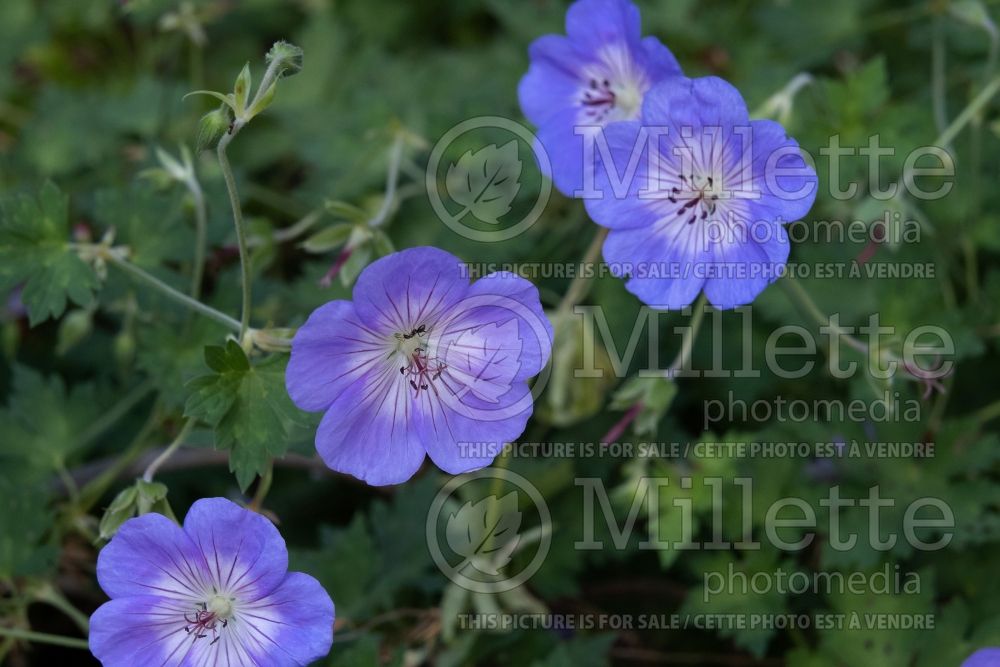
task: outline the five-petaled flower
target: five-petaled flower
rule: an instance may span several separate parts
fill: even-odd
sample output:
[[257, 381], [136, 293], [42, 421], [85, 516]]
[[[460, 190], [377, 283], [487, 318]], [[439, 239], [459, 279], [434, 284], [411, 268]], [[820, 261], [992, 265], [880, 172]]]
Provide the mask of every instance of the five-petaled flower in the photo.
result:
[[489, 466], [503, 445], [520, 436], [533, 410], [533, 397], [527, 381], [543, 369], [551, 352], [553, 330], [541, 307], [537, 289], [525, 279], [507, 272], [493, 273], [471, 284], [459, 259], [437, 248], [417, 247], [389, 255], [368, 266], [358, 278], [351, 301], [333, 301], [317, 309], [295, 335], [285, 383], [293, 402], [306, 411], [326, 411], [316, 435], [316, 448], [329, 467], [376, 485], [401, 483], [414, 475], [427, 454], [444, 471], [455, 474]]
[[287, 571], [288, 557], [284, 541], [270, 520], [222, 498], [200, 499], [189, 510], [182, 528], [162, 515], [153, 513], [127, 521], [98, 557], [97, 574], [101, 586], [112, 599], [100, 607], [91, 618], [90, 649], [105, 667], [132, 667], [190, 665], [269, 665], [291, 667], [307, 665], [330, 651], [335, 608], [327, 592], [308, 574]]
[[799, 220], [810, 210], [818, 189], [815, 171], [806, 164], [795, 140], [787, 136], [781, 125], [771, 120], [750, 120], [744, 100], [733, 86], [716, 77], [674, 79], [657, 85], [645, 95], [640, 121], [613, 123], [594, 141], [604, 158], [594, 173], [595, 192], [584, 199], [592, 220], [611, 230], [603, 249], [604, 258], [617, 276], [630, 276], [626, 288], [649, 306], [676, 309], [690, 304], [703, 289], [710, 303], [721, 309], [750, 303], [765, 287], [781, 275], [790, 252], [785, 224]]
[[560, 191], [571, 197], [583, 188], [586, 169], [592, 168], [593, 161], [586, 158], [587, 139], [602, 127], [617, 121], [638, 119], [644, 94], [655, 84], [667, 78], [681, 75], [681, 69], [671, 52], [655, 37], [641, 37], [639, 10], [627, 0], [579, 0], [569, 8], [566, 18], [566, 36], [546, 35], [533, 42], [529, 52], [531, 63], [519, 86], [520, 105], [525, 116], [538, 127], [537, 140], [546, 152], [552, 165], [552, 180]]

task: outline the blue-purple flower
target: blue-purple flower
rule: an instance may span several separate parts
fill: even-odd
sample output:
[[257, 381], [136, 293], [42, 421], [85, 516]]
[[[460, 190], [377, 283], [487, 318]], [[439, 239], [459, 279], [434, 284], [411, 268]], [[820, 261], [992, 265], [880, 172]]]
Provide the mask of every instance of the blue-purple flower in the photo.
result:
[[963, 662], [961, 667], [1000, 667], [1000, 648], [985, 648], [976, 651]]
[[295, 335], [285, 383], [293, 402], [306, 411], [326, 411], [316, 434], [316, 448], [329, 467], [376, 485], [401, 483], [414, 475], [427, 454], [440, 469], [456, 474], [488, 466], [504, 444], [520, 436], [533, 410], [533, 397], [527, 382], [544, 368], [551, 351], [553, 332], [540, 304], [537, 289], [525, 279], [507, 272], [492, 273], [471, 284], [460, 259], [430, 246], [396, 252], [369, 265], [356, 280], [352, 301], [333, 301], [317, 309]]
[[585, 136], [592, 136], [599, 128], [616, 121], [638, 119], [644, 94], [657, 82], [682, 73], [672, 53], [655, 37], [641, 38], [639, 10], [628, 0], [579, 0], [569, 8], [566, 18], [566, 36], [546, 35], [533, 42], [529, 50], [531, 65], [519, 85], [520, 105], [525, 116], [538, 127], [538, 142], [548, 155], [552, 170], [551, 176], [557, 188], [566, 195], [572, 196], [583, 187], [585, 165], [590, 168], [592, 161], [585, 160]]
[[716, 77], [694, 79], [678, 78], [659, 84], [646, 94], [640, 121], [613, 123], [594, 142], [603, 159], [595, 174], [595, 191], [584, 200], [592, 220], [611, 230], [603, 249], [604, 258], [615, 275], [629, 277], [626, 287], [649, 306], [676, 309], [690, 304], [702, 290], [715, 308], [730, 308], [748, 303], [783, 272], [790, 250], [785, 224], [799, 220], [809, 211], [817, 193], [816, 172], [806, 164], [796, 142], [774, 120], [750, 120], [744, 100], [732, 85]]
[[105, 667], [156, 667], [214, 665], [269, 665], [290, 667], [308, 665], [330, 651], [335, 608], [328, 594], [315, 579], [303, 573], [287, 572], [288, 558], [284, 541], [270, 520], [222, 498], [197, 500], [186, 516], [183, 528], [160, 514], [148, 514], [127, 521], [99, 555], [97, 570], [100, 585], [111, 598], [91, 618], [90, 649]]

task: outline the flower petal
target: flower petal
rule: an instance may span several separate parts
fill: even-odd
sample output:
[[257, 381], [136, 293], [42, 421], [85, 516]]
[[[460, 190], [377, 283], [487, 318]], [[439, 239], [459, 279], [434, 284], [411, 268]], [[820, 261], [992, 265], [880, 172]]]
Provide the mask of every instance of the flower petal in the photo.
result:
[[526, 118], [539, 127], [560, 110], [576, 105], [580, 86], [581, 69], [585, 62], [566, 37], [555, 35], [546, 35], [535, 40], [529, 47], [529, 54], [531, 61], [528, 72], [522, 78], [518, 87], [518, 95], [521, 108]]
[[195, 544], [176, 523], [159, 514], [151, 513], [126, 521], [108, 544], [100, 551], [97, 564], [97, 576], [102, 589], [112, 598], [142, 595], [156, 595], [175, 600], [200, 600], [210, 585], [210, 574], [206, 560]]
[[380, 332], [405, 333], [429, 321], [434, 321], [440, 312], [448, 308], [463, 296], [470, 282], [463, 271], [463, 263], [454, 255], [433, 247], [417, 247], [400, 251], [377, 260], [362, 271], [353, 290], [353, 300], [356, 312], [361, 321], [374, 330]]
[[751, 124], [752, 131], [750, 144], [754, 182], [761, 195], [759, 199], [749, 201], [751, 215], [759, 219], [780, 220], [785, 223], [801, 220], [812, 207], [818, 192], [818, 178], [813, 168], [807, 165], [795, 140], [789, 137], [780, 123], [769, 120], [753, 120]]
[[[479, 351], [488, 350], [491, 365], [516, 361], [518, 369], [511, 377], [511, 381], [523, 380], [537, 375], [548, 361], [552, 349], [554, 333], [552, 326], [542, 307], [538, 290], [533, 283], [513, 273], [504, 271], [491, 273], [477, 281], [470, 287], [466, 296], [449, 314], [442, 342], [449, 353], [460, 353], [463, 359], [477, 359], [476, 351], [469, 352], [471, 344]], [[517, 356], [512, 360], [504, 360], [499, 357], [506, 353]], [[504, 336], [503, 340], [490, 340], [496, 336]], [[479, 363], [471, 362], [470, 366], [480, 367]]]
[[266, 597], [240, 608], [229, 627], [236, 635], [235, 639], [248, 648], [259, 664], [282, 666], [307, 665], [328, 654], [333, 640], [334, 605], [330, 597], [315, 578], [303, 573], [294, 572], [288, 574], [281, 584]]
[[707, 253], [699, 249], [700, 240], [698, 234], [680, 220], [664, 224], [659, 224], [648, 228], [613, 230], [605, 241], [603, 252], [605, 259], [617, 275], [630, 274], [630, 278], [626, 284], [627, 289], [645, 303], [655, 308], [679, 309], [691, 304], [697, 296], [706, 280], [699, 273], [699, 265], [703, 264]]
[[419, 468], [426, 455], [414, 423], [419, 417], [413, 409], [412, 400], [406, 389], [405, 378], [393, 366], [383, 370], [370, 372], [349, 387], [331, 405], [320, 424], [316, 436], [316, 450], [331, 469], [352, 475], [372, 485], [398, 484], [408, 480]]
[[205, 555], [210, 575], [210, 581], [220, 594], [232, 596], [240, 600], [255, 600], [268, 593], [283, 579], [287, 572], [288, 559], [285, 543], [277, 529], [267, 518], [223, 498], [200, 499], [192, 505], [184, 521], [184, 531]]
[[95, 611], [90, 620], [89, 642], [91, 651], [104, 667], [160, 667], [164, 665], [180, 665], [193, 646], [194, 640], [184, 629], [185, 625], [184, 614], [189, 611], [188, 607], [172, 600], [156, 596], [141, 595], [118, 598], [105, 603]]
[[546, 173], [560, 192], [569, 197], [573, 197], [583, 190], [588, 179], [584, 176], [593, 170], [593, 160], [587, 160], [585, 149], [587, 138], [582, 134], [577, 134], [578, 130], [591, 136], [598, 131], [598, 126], [580, 120], [580, 109], [575, 106], [568, 106], [551, 115], [546, 122], [538, 127], [534, 151], [539, 152], [544, 151], [551, 167], [551, 173]]
[[961, 667], [996, 667], [1000, 666], [1000, 648], [983, 648], [975, 652], [962, 663]]
[[750, 120], [745, 101], [737, 89], [721, 78], [712, 76], [692, 79], [684, 77], [677, 77], [662, 81], [648, 91], [643, 99], [642, 122], [650, 126], [669, 126], [673, 133], [685, 127], [729, 127], [744, 126], [749, 128]]
[[657, 82], [669, 77], [682, 76], [682, 71], [678, 61], [671, 51], [656, 37], [651, 36], [641, 39], [641, 47], [645, 60], [644, 64], [651, 80]]
[[566, 32], [571, 40], [585, 48], [596, 50], [609, 43], [624, 42], [634, 46], [640, 42], [641, 20], [638, 8], [627, 0], [578, 0], [566, 12]]
[[[515, 384], [497, 401], [486, 401], [470, 393], [458, 400], [437, 400], [426, 392], [421, 392], [421, 402], [418, 409], [425, 416], [416, 422], [421, 431], [421, 438], [432, 461], [448, 474], [458, 474], [487, 467], [500, 452], [505, 444], [514, 441], [522, 434], [533, 411], [533, 398], [527, 385], [521, 382]], [[440, 392], [446, 396], [446, 389]]]
[[332, 301], [315, 310], [304, 325], [298, 329], [293, 340], [291, 354], [286, 373], [286, 387], [294, 403], [303, 410], [314, 411], [324, 410], [352, 383], [384, 358], [385, 338], [360, 322], [350, 301]]
[[650, 183], [649, 172], [648, 145], [651, 141], [640, 122], [619, 122], [602, 129], [603, 138], [597, 139], [606, 143], [607, 152], [597, 166], [594, 183], [598, 196], [586, 198], [584, 202], [588, 214], [597, 224], [612, 229], [622, 229], [642, 227], [655, 223], [661, 216], [654, 209], [655, 201], [640, 195], [641, 191], [655, 187], [655, 183]]

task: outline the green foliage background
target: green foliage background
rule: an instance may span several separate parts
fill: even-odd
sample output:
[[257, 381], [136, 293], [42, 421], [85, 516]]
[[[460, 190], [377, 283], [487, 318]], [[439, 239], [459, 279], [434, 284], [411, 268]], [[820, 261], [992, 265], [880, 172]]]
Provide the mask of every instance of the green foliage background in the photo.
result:
[[[483, 245], [455, 235], [435, 216], [421, 187], [428, 146], [458, 121], [483, 114], [521, 119], [515, 91], [533, 38], [562, 30], [565, 3], [548, 0], [378, 0], [108, 1], [4, 0], [0, 6], [0, 182], [5, 198], [0, 236], [0, 285], [19, 294], [2, 313], [4, 359], [0, 371], [0, 625], [79, 637], [64, 600], [89, 613], [104, 600], [93, 576], [99, 536], [135, 511], [133, 503], [98, 522], [155, 451], [179, 436], [185, 412], [203, 420], [157, 479], [169, 489], [141, 487], [141, 508], [182, 513], [199, 496], [254, 494], [271, 455], [281, 455], [266, 502], [293, 552], [293, 566], [319, 577], [337, 603], [338, 625], [330, 664], [522, 664], [538, 666], [626, 664], [725, 664], [818, 667], [955, 666], [976, 647], [1000, 644], [1000, 579], [994, 575], [1000, 531], [997, 457], [1000, 215], [1000, 118], [995, 100], [981, 106], [950, 142], [957, 166], [954, 191], [942, 200], [877, 202], [865, 194], [864, 161], [844, 161], [844, 179], [858, 179], [861, 195], [843, 201], [828, 196], [828, 166], [820, 161], [821, 195], [808, 220], [879, 219], [888, 208], [920, 222], [921, 242], [878, 245], [877, 262], [934, 264], [934, 279], [815, 278], [800, 281], [822, 311], [858, 326], [872, 313], [903, 332], [924, 324], [944, 326], [956, 340], [956, 371], [927, 401], [918, 383], [833, 378], [821, 362], [805, 379], [775, 377], [681, 379], [641, 418], [639, 439], [674, 441], [933, 441], [933, 459], [844, 459], [819, 476], [812, 461], [797, 459], [616, 459], [516, 458], [510, 466], [542, 489], [556, 519], [552, 552], [521, 598], [457, 600], [428, 556], [423, 530], [427, 507], [445, 477], [430, 466], [406, 486], [375, 490], [315, 465], [311, 449], [315, 416], [296, 412], [281, 393], [282, 354], [249, 362], [219, 324], [196, 317], [109, 265], [104, 278], [65, 244], [98, 241], [111, 229], [134, 264], [181, 291], [188, 289], [194, 243], [193, 204], [185, 190], [140, 175], [157, 165], [153, 149], [194, 145], [199, 116], [213, 108], [207, 98], [182, 98], [200, 87], [227, 91], [246, 60], [259, 78], [266, 49], [283, 38], [305, 49], [305, 69], [282, 83], [275, 104], [242, 132], [230, 151], [253, 234], [254, 324], [294, 328], [320, 303], [350, 295], [342, 280], [321, 286], [345, 232], [341, 226], [303, 249], [304, 235], [283, 243], [281, 232], [317, 210], [310, 234], [378, 210], [393, 140], [405, 136], [400, 203], [379, 237], [354, 254], [341, 274], [348, 281], [387, 246], [437, 245], [471, 262], [577, 262], [595, 230], [578, 202], [554, 196], [537, 225], [510, 241]], [[996, 75], [996, 3], [874, 0], [672, 0], [640, 3], [645, 34], [656, 34], [675, 52], [687, 74], [725, 76], [757, 110], [801, 71], [813, 75], [784, 119], [790, 133], [815, 156], [833, 134], [846, 146], [863, 146], [874, 133], [897, 154], [884, 160], [887, 183], [899, 180], [906, 152], [930, 143]], [[886, 553], [863, 547], [835, 553], [821, 539], [804, 552], [650, 552], [637, 549], [580, 551], [582, 501], [574, 477], [600, 477], [626, 499], [641, 475], [754, 477], [754, 526], [760, 530], [768, 502], [783, 495], [805, 498], [814, 505], [837, 483], [844, 497], [863, 498], [875, 484], [897, 504], [883, 515], [897, 526], [908, 502], [923, 495], [941, 497], [956, 511], [956, 538], [943, 552], [915, 552], [902, 541]], [[821, 630], [498, 632], [454, 630], [454, 612], [471, 604], [476, 609], [547, 609], [562, 613], [933, 613], [934, 631]], [[618, 421], [631, 400], [611, 401], [618, 380], [571, 380], [573, 336], [559, 340], [554, 378], [523, 438], [527, 442], [595, 442]], [[874, 399], [887, 389], [922, 403], [920, 422], [721, 423], [703, 433], [703, 402], [714, 399]], [[921, 574], [920, 595], [734, 595], [700, 599], [705, 572], [878, 571], [887, 566]], [[239, 268], [225, 186], [211, 150], [195, 158], [208, 203], [210, 248], [203, 298], [230, 315], [239, 311]], [[818, 325], [776, 284], [754, 303], [751, 339], [758, 369], [766, 336], [783, 324]], [[596, 278], [585, 301], [603, 306], [620, 353], [641, 310], [620, 280]], [[728, 368], [740, 368], [741, 317], [728, 312], [717, 334], [706, 323], [693, 351], [694, 368], [711, 367], [713, 337], [719, 335]], [[86, 664], [83, 651], [0, 639], [0, 656], [11, 664]], [[794, 245], [794, 263], [852, 262], [867, 244], [819, 241]], [[686, 315], [661, 317], [661, 359], [673, 358]], [[570, 281], [548, 277], [537, 281], [547, 305], [555, 307]], [[703, 538], [710, 534], [710, 498], [690, 491]], [[537, 183], [517, 194], [529, 206], [538, 189], [535, 166], [525, 163]], [[845, 512], [847, 525], [864, 531], [865, 513]], [[677, 514], [667, 505], [659, 518], [675, 530]]]

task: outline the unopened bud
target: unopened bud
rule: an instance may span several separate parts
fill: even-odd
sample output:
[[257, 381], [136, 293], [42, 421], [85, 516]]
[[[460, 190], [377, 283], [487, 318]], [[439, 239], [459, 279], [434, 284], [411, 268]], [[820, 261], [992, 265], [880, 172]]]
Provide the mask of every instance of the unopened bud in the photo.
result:
[[92, 313], [87, 310], [80, 309], [69, 312], [63, 319], [60, 324], [56, 349], [57, 355], [63, 355], [87, 336], [92, 328]]
[[287, 76], [292, 76], [302, 70], [303, 61], [303, 52], [301, 48], [284, 41], [278, 41], [272, 47], [266, 55], [266, 60], [269, 65], [277, 63], [278, 73]]
[[228, 131], [231, 121], [230, 115], [227, 106], [223, 105], [217, 109], [204, 115], [200, 121], [196, 145], [198, 152], [210, 147], [222, 136], [224, 132]]

